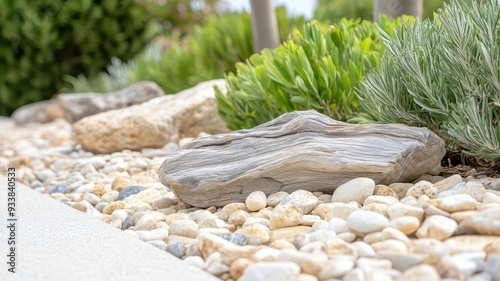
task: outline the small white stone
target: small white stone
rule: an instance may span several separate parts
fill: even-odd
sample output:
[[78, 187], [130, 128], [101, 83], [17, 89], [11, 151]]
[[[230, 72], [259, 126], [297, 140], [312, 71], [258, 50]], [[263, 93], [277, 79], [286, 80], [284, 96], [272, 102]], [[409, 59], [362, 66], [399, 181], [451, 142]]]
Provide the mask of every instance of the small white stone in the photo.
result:
[[156, 221], [151, 215], [147, 214], [144, 214], [135, 225], [136, 229], [139, 230], [151, 230], [156, 228]]
[[417, 229], [416, 236], [419, 238], [433, 238], [439, 240], [443, 240], [448, 238], [452, 236], [455, 231], [458, 227], [458, 224], [452, 219], [442, 216], [438, 215], [434, 215], [426, 218], [425, 220], [418, 230]]
[[278, 256], [278, 261], [289, 261], [293, 262], [297, 264], [301, 267], [301, 272], [316, 275], [324, 268], [328, 259], [327, 255], [316, 255], [308, 253], [298, 251], [290, 249], [283, 249]]
[[372, 243], [371, 245], [377, 253], [394, 253], [405, 254], [408, 252], [408, 248], [405, 243], [399, 240], [393, 239], [389, 239], [383, 241]]
[[359, 204], [355, 202], [346, 203], [338, 202], [333, 203], [320, 204], [310, 213], [314, 215], [318, 215], [324, 220], [329, 221], [333, 218], [339, 218], [347, 221], [347, 217], [353, 212], [359, 209]]
[[187, 264], [196, 267], [200, 269], [203, 269], [205, 266], [205, 261], [199, 256], [189, 256], [185, 258], [184, 261]]
[[289, 195], [282, 201], [280, 202], [278, 206], [283, 205], [292, 205], [297, 206], [301, 208], [303, 212], [303, 214], [307, 214], [311, 212], [317, 205], [319, 203], [319, 199], [310, 192], [305, 190], [298, 190], [293, 192]]
[[266, 207], [267, 203], [267, 199], [265, 193], [261, 191], [254, 191], [247, 196], [245, 203], [248, 210], [253, 212], [254, 211], [258, 211]]
[[352, 245], [356, 250], [359, 256], [362, 257], [374, 257], [376, 253], [375, 252], [375, 251], [371, 245], [365, 242], [361, 241], [355, 241], [357, 242], [352, 243]]
[[122, 221], [122, 222], [127, 218], [128, 214], [126, 210], [122, 209], [118, 209], [112, 212], [114, 213], [111, 214], [111, 218], [114, 220], [118, 219]]
[[343, 184], [336, 188], [333, 194], [332, 198], [332, 202], [345, 202], [355, 201], [362, 205], [365, 199], [373, 194], [375, 187], [375, 183], [372, 179], [360, 177], [351, 180]]
[[98, 196], [93, 193], [92, 193], [89, 192], [84, 194], [83, 199], [84, 200], [95, 206], [97, 204], [102, 200], [98, 197]]
[[260, 224], [253, 224], [255, 225], [248, 226], [236, 231], [235, 233], [239, 233], [247, 235], [249, 239], [248, 240], [248, 244], [251, 245], [261, 245], [268, 242], [270, 239], [270, 229]]
[[250, 216], [251, 215], [247, 212], [243, 210], [238, 210], [231, 214], [227, 222], [236, 226], [240, 226], [244, 224]]
[[195, 238], [197, 234], [198, 230], [198, 224], [195, 222], [191, 220], [176, 220], [169, 225], [169, 231], [171, 235], [185, 236], [186, 237]]
[[293, 205], [277, 205], [271, 215], [269, 222], [269, 226], [271, 230], [286, 227], [299, 225], [301, 223], [302, 219], [303, 212], [301, 208], [297, 206]]
[[365, 206], [370, 204], [375, 203], [385, 204], [389, 206], [399, 202], [399, 201], [397, 198], [390, 196], [372, 195], [365, 199], [364, 203], [362, 204]]
[[424, 215], [424, 211], [422, 208], [406, 205], [402, 203], [399, 202], [392, 205], [387, 209], [387, 213], [389, 217], [390, 221], [400, 217], [407, 216], [411, 216], [415, 217], [421, 222], [423, 219]]
[[322, 280], [340, 278], [353, 269], [355, 264], [353, 260], [340, 258], [338, 259], [332, 259], [328, 261], [322, 270], [318, 275], [319, 279]]
[[392, 268], [392, 264], [390, 260], [386, 259], [370, 258], [366, 257], [362, 257], [357, 260], [357, 264], [358, 268], [360, 268], [366, 271], [377, 270], [385, 270], [390, 269]]
[[421, 195], [426, 195], [431, 199], [437, 198], [436, 197], [439, 192], [438, 188], [433, 184], [431, 182], [425, 181], [419, 181], [419, 182], [415, 184], [415, 185], [408, 189], [406, 196], [412, 196], [418, 199]]
[[190, 214], [189, 219], [195, 221], [198, 225], [199, 228], [213, 228], [217, 227], [216, 222], [216, 218], [213, 214], [208, 211], [204, 210], [199, 210]]
[[344, 220], [337, 218], [333, 218], [329, 221], [328, 228], [329, 230], [333, 230], [334, 231], [338, 234], [349, 232], [351, 231], [351, 230], [348, 225], [348, 223]]
[[350, 214], [347, 221], [349, 228], [357, 232], [362, 233], [369, 233], [376, 232], [381, 230], [389, 224], [389, 220], [385, 217], [377, 213], [368, 211], [359, 210]]
[[279, 191], [268, 196], [267, 199], [267, 205], [273, 207], [277, 206], [282, 201], [290, 194], [288, 193], [283, 191]]
[[166, 240], [168, 237], [169, 231], [165, 229], [155, 229], [151, 230], [145, 230], [141, 231], [141, 230], [136, 231], [136, 232], [139, 236], [140, 239], [144, 241], [159, 240]]
[[167, 244], [163, 241], [161, 240], [150, 240], [152, 241], [147, 241], [147, 243], [156, 247], [161, 250], [165, 250], [167, 248]]
[[382, 230], [383, 238], [384, 240], [393, 239], [398, 240], [402, 242], [408, 247], [411, 245], [411, 241], [404, 233], [397, 229], [395, 228], [387, 227]]
[[457, 194], [446, 197], [442, 200], [439, 206], [439, 208], [443, 210], [451, 213], [454, 212], [474, 210], [476, 205], [477, 201], [469, 195], [467, 194]]
[[243, 275], [238, 281], [259, 281], [264, 280], [283, 281], [298, 280], [300, 272], [300, 267], [296, 264], [292, 262], [284, 261], [279, 262], [259, 262], [248, 267], [245, 271]]
[[394, 219], [390, 221], [389, 226], [397, 229], [404, 233], [404, 234], [409, 235], [413, 233], [419, 228], [420, 224], [420, 222], [418, 218], [413, 216], [403, 216]]
[[410, 281], [419, 281], [423, 280], [428, 281], [440, 281], [441, 279], [435, 268], [431, 266], [426, 264], [421, 264], [423, 265], [418, 265], [410, 268], [405, 271], [402, 275], [399, 280]]

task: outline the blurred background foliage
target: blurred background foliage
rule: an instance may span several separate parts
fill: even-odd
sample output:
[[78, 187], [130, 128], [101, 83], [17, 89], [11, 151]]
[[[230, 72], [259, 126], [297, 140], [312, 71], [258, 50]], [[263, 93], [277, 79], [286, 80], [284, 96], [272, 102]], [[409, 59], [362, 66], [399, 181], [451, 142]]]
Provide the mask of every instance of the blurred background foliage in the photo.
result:
[[[105, 92], [121, 88], [140, 80], [153, 80], [163, 87], [166, 93], [175, 93], [205, 80], [222, 77], [227, 73], [235, 71], [235, 63], [245, 61], [253, 53], [249, 14], [230, 12], [230, 0], [19, 0], [0, 0], [0, 115], [7, 115], [24, 104], [47, 99], [60, 92], [83, 92], [88, 91]], [[371, 19], [370, 0], [355, 1], [343, 0], [319, 0], [314, 16], [320, 21], [338, 22], [341, 17]], [[277, 10], [281, 41], [285, 40], [294, 27], [303, 25], [304, 19], [300, 17], [290, 17], [283, 8]], [[426, 0], [426, 11], [441, 7], [441, 0], [433, 1]]]

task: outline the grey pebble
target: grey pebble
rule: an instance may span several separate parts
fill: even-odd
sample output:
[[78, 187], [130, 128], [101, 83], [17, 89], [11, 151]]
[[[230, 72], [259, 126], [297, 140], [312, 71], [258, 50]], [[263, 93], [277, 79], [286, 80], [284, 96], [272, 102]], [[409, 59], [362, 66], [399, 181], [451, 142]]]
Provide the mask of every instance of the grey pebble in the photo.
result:
[[65, 191], [68, 185], [66, 182], [61, 183], [51, 188], [48, 192], [49, 194], [60, 193], [65, 193]]
[[132, 226], [133, 226], [133, 220], [132, 216], [127, 216], [123, 222], [122, 226], [122, 230], [125, 230]]
[[128, 186], [119, 192], [118, 198], [117, 200], [121, 201], [128, 197], [132, 195], [134, 195], [146, 189], [142, 186], [134, 185], [130, 186]]
[[184, 243], [181, 241], [176, 241], [178, 242], [169, 243], [166, 250], [173, 255], [180, 259], [184, 256], [185, 252], [185, 250]]
[[225, 239], [237, 245], [242, 246], [246, 245], [249, 239], [249, 238], [247, 235], [239, 233], [228, 233], [220, 235], [220, 237]]

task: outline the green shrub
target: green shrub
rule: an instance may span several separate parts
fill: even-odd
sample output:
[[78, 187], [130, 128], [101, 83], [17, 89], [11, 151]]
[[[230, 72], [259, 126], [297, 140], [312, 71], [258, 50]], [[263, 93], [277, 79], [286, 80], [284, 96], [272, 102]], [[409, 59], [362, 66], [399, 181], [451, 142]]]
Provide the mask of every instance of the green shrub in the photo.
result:
[[381, 123], [401, 123], [413, 126], [426, 126], [433, 130], [452, 144], [457, 143], [470, 154], [494, 160], [500, 158], [500, 107], [494, 104], [500, 101], [500, 6], [496, 0], [485, 0], [480, 3], [464, 4], [454, 1], [432, 21], [425, 21], [421, 23], [407, 23], [391, 37], [385, 36], [387, 52], [383, 59], [380, 71], [369, 75], [361, 85], [358, 92], [362, 100], [363, 108], [372, 114], [372, 119]]
[[133, 0], [79, 1], [33, 0], [0, 0], [0, 115], [9, 114], [18, 107], [27, 103], [49, 98], [63, 85], [63, 75], [68, 74], [89, 73], [101, 71], [110, 61], [113, 56], [126, 60], [130, 58], [143, 48], [145, 44], [155, 36], [157, 26], [143, 16], [143, 11]]
[[[78, 77], [68, 77], [69, 86], [63, 91], [72, 92], [80, 92], [93, 91], [102, 92], [114, 90], [125, 87], [138, 81], [145, 80], [153, 81], [160, 85], [167, 94], [172, 94], [193, 86], [202, 81], [223, 77], [224, 73], [235, 70], [235, 63], [243, 61], [253, 54], [253, 45], [250, 15], [246, 13], [241, 14], [234, 13], [214, 16], [208, 19], [203, 27], [197, 26], [192, 34], [188, 36], [181, 43], [177, 37], [169, 37], [170, 46], [164, 50], [154, 44], [150, 45], [145, 52], [140, 53], [134, 60], [127, 63], [115, 59], [108, 69], [108, 73], [102, 73], [96, 77], [86, 78], [82, 75]], [[285, 39], [294, 26], [302, 22], [302, 18], [289, 19], [284, 8], [277, 8], [276, 12], [281, 40]]]
[[[318, 0], [317, 7], [314, 12], [314, 18], [323, 21], [327, 20], [331, 22], [337, 22], [343, 17], [353, 19], [360, 18], [364, 20], [373, 20], [373, 0]], [[434, 12], [443, 7], [443, 2], [447, 2], [449, 1], [437, 0], [423, 0], [423, 19], [432, 18]]]
[[[339, 24], [329, 26], [313, 21], [304, 25], [302, 31], [294, 30], [291, 39], [274, 50], [265, 50], [260, 54], [255, 54], [245, 63], [238, 63], [236, 73], [231, 72], [226, 77], [229, 87], [227, 95], [217, 91], [219, 114], [230, 129], [250, 128], [273, 119], [286, 112], [295, 110], [314, 109], [335, 119], [345, 121], [351, 118], [359, 109], [359, 103], [354, 93], [354, 89], [365, 72], [379, 65], [379, 58], [382, 47], [379, 39], [377, 26], [367, 21], [363, 22], [343, 19]], [[395, 22], [388, 21], [385, 17], [382, 21], [383, 29], [390, 30]]]

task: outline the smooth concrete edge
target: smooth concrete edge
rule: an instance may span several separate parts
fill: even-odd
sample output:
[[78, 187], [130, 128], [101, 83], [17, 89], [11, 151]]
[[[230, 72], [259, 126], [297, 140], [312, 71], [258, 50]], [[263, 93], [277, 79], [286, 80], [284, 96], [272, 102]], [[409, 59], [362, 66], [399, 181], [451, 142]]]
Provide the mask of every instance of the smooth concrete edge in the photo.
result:
[[16, 274], [7, 271], [7, 251], [10, 247], [7, 243], [7, 178], [0, 174], [0, 216], [1, 220], [0, 261], [0, 280], [46, 281], [89, 280], [118, 280], [123, 281], [144, 280], [181, 281], [185, 280], [214, 281], [219, 279], [197, 268], [186, 264], [167, 252], [158, 249], [111, 226], [37, 192], [21, 184], [16, 184], [18, 217], [16, 233]]

